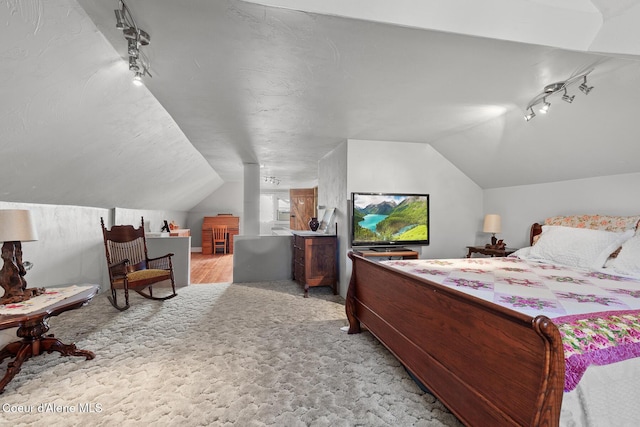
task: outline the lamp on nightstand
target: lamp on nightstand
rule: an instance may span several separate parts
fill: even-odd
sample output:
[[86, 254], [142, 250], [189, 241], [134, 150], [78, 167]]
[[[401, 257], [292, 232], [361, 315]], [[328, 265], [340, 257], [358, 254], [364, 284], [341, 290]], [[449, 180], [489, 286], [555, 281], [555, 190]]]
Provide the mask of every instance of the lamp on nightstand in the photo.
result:
[[484, 219], [483, 232], [488, 233], [492, 233], [491, 241], [491, 245], [497, 245], [497, 240], [495, 234], [501, 232], [501, 219], [500, 215], [494, 214], [487, 214]]
[[4, 265], [0, 271], [0, 285], [4, 290], [4, 294], [0, 299], [0, 304], [4, 304], [20, 302], [27, 300], [34, 296], [44, 293], [44, 288], [33, 288], [27, 289], [27, 283], [24, 277], [26, 274], [26, 270], [22, 260], [22, 253], [21, 242], [26, 241], [34, 241], [38, 239], [36, 230], [31, 217], [31, 212], [27, 210], [0, 210], [0, 241], [4, 242], [2, 249], [1, 256], [4, 261]]

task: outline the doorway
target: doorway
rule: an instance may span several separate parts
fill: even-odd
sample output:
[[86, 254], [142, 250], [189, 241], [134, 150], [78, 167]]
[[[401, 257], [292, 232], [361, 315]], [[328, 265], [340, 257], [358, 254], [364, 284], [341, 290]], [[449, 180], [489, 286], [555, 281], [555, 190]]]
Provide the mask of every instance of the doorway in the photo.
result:
[[309, 230], [309, 220], [313, 217], [317, 217], [317, 187], [306, 189], [290, 189], [290, 229], [295, 230]]

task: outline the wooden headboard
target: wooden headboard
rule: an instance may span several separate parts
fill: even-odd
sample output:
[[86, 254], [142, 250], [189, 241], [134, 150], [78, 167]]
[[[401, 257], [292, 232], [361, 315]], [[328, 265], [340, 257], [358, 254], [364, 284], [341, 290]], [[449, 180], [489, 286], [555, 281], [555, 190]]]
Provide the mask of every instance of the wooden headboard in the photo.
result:
[[534, 237], [542, 233], [542, 225], [538, 223], [534, 223], [531, 227], [530, 232], [530, 245], [533, 245], [534, 239]]

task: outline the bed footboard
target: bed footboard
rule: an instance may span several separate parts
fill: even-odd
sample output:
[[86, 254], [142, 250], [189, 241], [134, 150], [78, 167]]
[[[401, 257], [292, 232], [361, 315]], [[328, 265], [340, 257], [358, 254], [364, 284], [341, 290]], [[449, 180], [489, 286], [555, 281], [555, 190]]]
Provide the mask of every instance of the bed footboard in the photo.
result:
[[501, 425], [558, 426], [564, 381], [564, 359], [560, 334], [554, 324], [544, 316], [530, 317], [414, 276], [393, 269], [350, 252], [353, 267], [346, 303], [346, 311], [349, 322], [349, 333], [359, 333], [361, 324], [392, 352], [399, 361], [466, 425], [473, 426]]

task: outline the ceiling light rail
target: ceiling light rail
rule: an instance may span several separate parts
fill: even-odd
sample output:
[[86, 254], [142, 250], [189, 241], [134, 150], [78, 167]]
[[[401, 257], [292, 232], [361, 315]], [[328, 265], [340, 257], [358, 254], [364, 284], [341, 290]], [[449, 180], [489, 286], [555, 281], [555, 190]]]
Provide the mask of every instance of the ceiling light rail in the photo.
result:
[[141, 47], [149, 44], [150, 40], [150, 35], [145, 31], [141, 29], [137, 26], [133, 17], [129, 9], [123, 0], [119, 0], [120, 8], [115, 10], [116, 22], [116, 28], [122, 30], [125, 38], [128, 44], [127, 51], [129, 58], [129, 69], [134, 72], [133, 82], [137, 85], [142, 85], [142, 77], [146, 75], [152, 77], [149, 71], [150, 66], [150, 62], [147, 56], [141, 51]]
[[588, 86], [587, 77], [594, 69], [592, 68], [587, 71], [571, 77], [566, 80], [550, 84], [544, 87], [542, 92], [537, 95], [530, 101], [525, 109], [525, 113], [524, 117], [526, 121], [529, 121], [537, 115], [534, 111], [534, 107], [542, 104], [539, 110], [540, 113], [545, 114], [549, 111], [551, 104], [548, 100], [551, 97], [561, 92], [563, 92], [561, 99], [568, 103], [572, 103], [576, 95], [570, 95], [567, 91], [568, 87], [581, 81], [582, 82], [578, 87], [586, 96], [593, 88], [593, 86]]
[[280, 179], [277, 178], [272, 176], [264, 176], [263, 179], [265, 183], [270, 183], [275, 185], [279, 185], [280, 183]]

